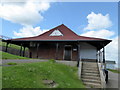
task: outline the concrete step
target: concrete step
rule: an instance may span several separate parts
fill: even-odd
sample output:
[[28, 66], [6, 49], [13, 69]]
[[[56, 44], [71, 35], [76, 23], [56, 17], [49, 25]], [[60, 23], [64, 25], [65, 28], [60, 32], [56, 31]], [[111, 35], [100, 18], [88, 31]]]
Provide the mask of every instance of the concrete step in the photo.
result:
[[81, 78], [86, 79], [91, 79], [100, 80], [100, 77], [98, 76], [88, 76], [82, 75]]
[[99, 74], [99, 72], [98, 71], [88, 70], [82, 70], [82, 73], [94, 73]]
[[82, 71], [90, 71], [99, 72], [99, 70], [97, 69], [92, 69], [86, 68], [82, 68]]
[[92, 66], [86, 65], [82, 65], [82, 67], [86, 67], [93, 68], [98, 68], [98, 66]]
[[98, 71], [98, 68], [91, 68], [85, 67], [83, 68], [82, 66], [82, 70], [86, 70], [93, 71]]
[[91, 68], [89, 67], [94, 68], [98, 68], [98, 66], [93, 66], [87, 65], [83, 65], [83, 67], [87, 67]]
[[101, 88], [101, 84], [97, 83], [85, 82], [84, 83], [85, 85], [92, 88]]
[[82, 63], [82, 65], [97, 65], [97, 63]]
[[92, 78], [86, 79], [82, 78], [82, 81], [85, 82], [98, 83], [100, 84], [102, 82], [100, 80], [90, 79]]
[[98, 64], [95, 62], [83, 62], [83, 64]]
[[94, 76], [94, 77], [98, 76], [99, 77], [101, 75], [94, 73], [82, 73], [82, 75], [89, 76]]
[[83, 70], [87, 70], [94, 71], [98, 71], [98, 68], [91, 68], [85, 67], [81, 69]]
[[95, 59], [83, 59], [80, 61], [87, 62], [92, 62], [96, 63], [98, 61]]

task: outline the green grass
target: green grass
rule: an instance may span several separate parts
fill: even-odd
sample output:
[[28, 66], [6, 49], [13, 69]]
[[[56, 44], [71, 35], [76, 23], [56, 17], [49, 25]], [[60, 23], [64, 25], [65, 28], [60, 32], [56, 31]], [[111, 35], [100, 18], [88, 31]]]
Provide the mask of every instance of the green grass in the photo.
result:
[[2, 66], [0, 66], [0, 90], [2, 90]]
[[23, 57], [11, 54], [4, 52], [0, 51], [0, 55], [2, 55], [2, 59], [30, 59], [26, 57]]
[[112, 69], [107, 69], [110, 71], [116, 73], [120, 73], [120, 71]]
[[6, 64], [10, 65], [17, 65], [17, 63], [12, 62], [10, 62]]
[[[18, 49], [19, 51], [20, 47], [19, 45], [12, 44], [8, 44], [8, 47], [11, 48]], [[2, 46], [6, 47], [6, 42], [4, 42], [0, 41], [0, 46]], [[25, 48], [25, 51], [29, 50], [27, 49], [29, 48]]]
[[23, 63], [13, 66], [7, 67], [3, 67], [2, 78], [2, 82], [3, 88], [49, 88], [49, 86], [45, 85], [43, 82], [44, 79], [52, 80], [56, 82], [58, 84], [56, 88], [82, 88], [86, 87], [82, 84], [81, 80], [78, 79], [77, 72], [77, 67], [71, 67], [66, 65], [48, 61], [48, 62], [31, 63]]

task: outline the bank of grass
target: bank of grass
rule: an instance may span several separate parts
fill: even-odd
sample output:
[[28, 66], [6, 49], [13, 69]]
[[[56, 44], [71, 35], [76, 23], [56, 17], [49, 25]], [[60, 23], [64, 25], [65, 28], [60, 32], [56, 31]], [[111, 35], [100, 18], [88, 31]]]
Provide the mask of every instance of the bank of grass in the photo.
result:
[[49, 86], [45, 85], [43, 82], [44, 79], [51, 80], [52, 80], [58, 85], [54, 88], [83, 88], [85, 87], [82, 82], [78, 79], [77, 72], [77, 67], [72, 67], [65, 65], [53, 62], [48, 61], [48, 62], [31, 63], [24, 63], [18, 64], [14, 66], [7, 67], [3, 67], [2, 78], [2, 82], [3, 88], [49, 88]]
[[0, 90], [2, 90], [2, 66], [0, 66]]
[[[9, 48], [18, 49], [19, 51], [20, 47], [19, 45], [12, 44], [8, 44], [8, 45]], [[4, 42], [0, 41], [0, 46], [2, 46], [6, 47], [6, 42]], [[28, 48], [25, 48], [25, 51], [28, 51]]]
[[120, 71], [119, 70], [109, 69], [108, 70], [115, 73], [120, 73]]
[[[17, 55], [9, 54], [10, 53], [2, 52], [2, 51], [0, 51], [0, 56], [2, 57], [2, 59], [30, 59], [26, 57], [18, 56]], [[2, 56], [1, 56], [2, 55]]]

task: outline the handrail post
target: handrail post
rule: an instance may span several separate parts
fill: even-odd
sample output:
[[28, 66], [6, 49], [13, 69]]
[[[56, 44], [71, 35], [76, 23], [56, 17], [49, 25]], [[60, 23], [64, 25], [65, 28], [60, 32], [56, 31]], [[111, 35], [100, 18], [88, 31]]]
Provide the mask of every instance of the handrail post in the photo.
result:
[[37, 56], [36, 56], [38, 59], [38, 55], [39, 43], [36, 44], [37, 48]]
[[80, 44], [78, 42], [78, 58], [77, 67], [79, 67], [80, 57]]
[[20, 53], [20, 57], [22, 54], [21, 55], [22, 50], [22, 44], [21, 42]]
[[7, 41], [6, 46], [5, 52], [7, 52], [8, 46], [9, 43]]

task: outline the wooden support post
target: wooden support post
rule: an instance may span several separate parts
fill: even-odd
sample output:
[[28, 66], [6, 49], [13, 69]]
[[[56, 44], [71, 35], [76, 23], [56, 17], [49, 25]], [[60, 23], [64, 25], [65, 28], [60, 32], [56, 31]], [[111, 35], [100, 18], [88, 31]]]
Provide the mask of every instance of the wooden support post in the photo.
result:
[[101, 54], [100, 49], [98, 54], [99, 56], [99, 63], [101, 63], [101, 57], [100, 52]]
[[77, 67], [79, 67], [80, 55], [80, 44], [78, 44], [78, 58]]
[[20, 52], [20, 57], [21, 55], [22, 49], [22, 45], [21, 43]]
[[25, 55], [25, 47], [24, 45], [23, 54], [23, 58]]
[[37, 43], [37, 57], [38, 59], [38, 55], [39, 43]]
[[29, 58], [32, 58], [32, 52], [29, 52]]
[[103, 46], [103, 63], [105, 63], [105, 48]]
[[8, 46], [9, 43], [7, 41], [6, 46], [5, 52], [7, 52]]
[[103, 59], [104, 69], [106, 69], [105, 57], [105, 48], [103, 46]]
[[56, 56], [55, 58], [57, 61], [58, 57], [58, 45], [60, 44], [56, 43]]
[[99, 62], [98, 59], [98, 51], [96, 51], [96, 61]]

